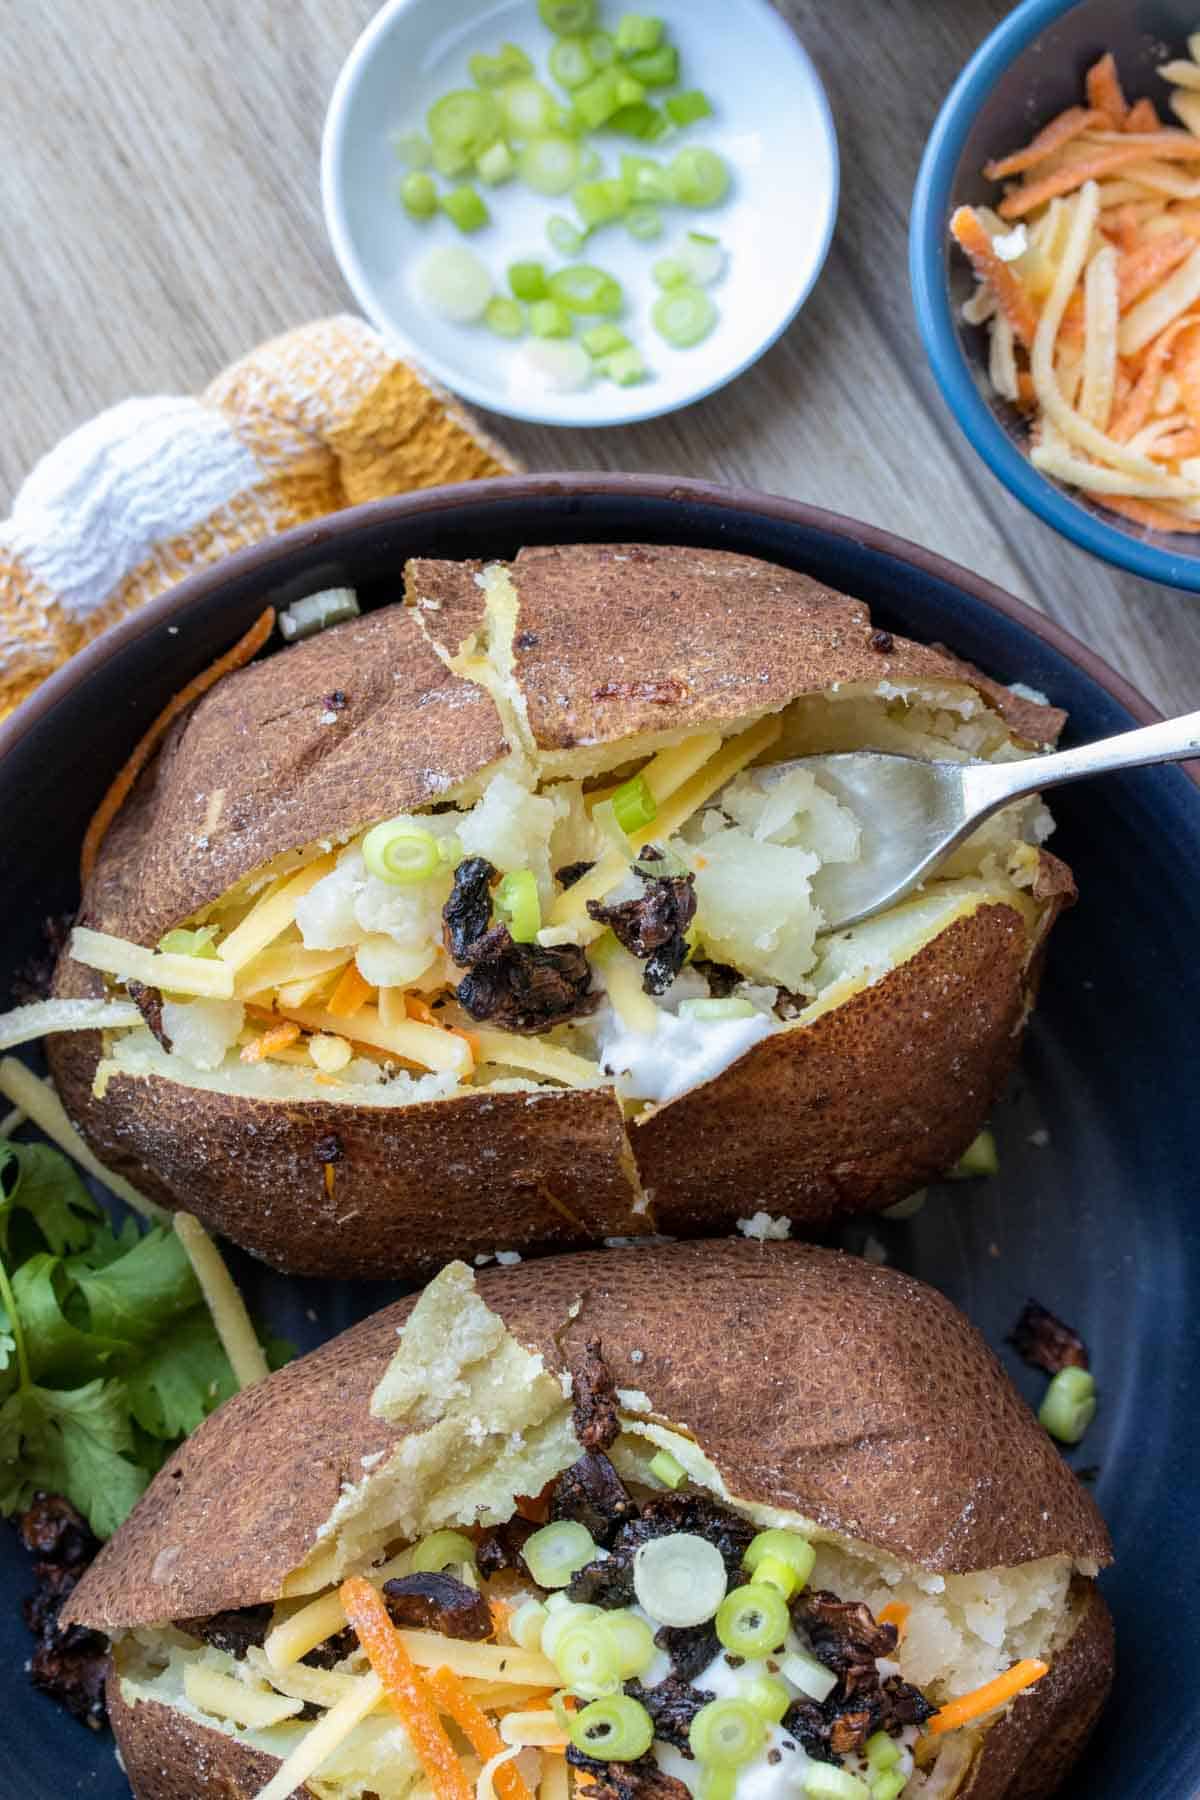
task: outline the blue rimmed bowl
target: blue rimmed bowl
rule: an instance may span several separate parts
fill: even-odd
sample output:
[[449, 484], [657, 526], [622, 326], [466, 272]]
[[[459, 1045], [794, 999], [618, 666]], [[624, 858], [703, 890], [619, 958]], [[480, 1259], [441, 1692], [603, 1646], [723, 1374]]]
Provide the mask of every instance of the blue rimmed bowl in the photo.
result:
[[992, 394], [987, 376], [987, 332], [962, 320], [961, 307], [975, 286], [966, 262], [951, 245], [948, 228], [951, 212], [960, 204], [995, 203], [996, 187], [981, 176], [984, 163], [1027, 141], [1039, 127], [1064, 108], [1079, 102], [1086, 70], [1105, 50], [1112, 49], [1126, 91], [1132, 99], [1147, 93], [1161, 103], [1167, 92], [1155, 70], [1167, 57], [1186, 55], [1186, 40], [1197, 24], [1196, 0], [1023, 0], [980, 46], [955, 83], [936, 120], [919, 170], [910, 221], [910, 274], [917, 321], [942, 395], [966, 437], [990, 469], [1033, 513], [1081, 547], [1133, 573], [1170, 586], [1200, 592], [1200, 540], [1153, 531], [1121, 520], [1036, 470], [1028, 458], [1023, 421], [1015, 409]]

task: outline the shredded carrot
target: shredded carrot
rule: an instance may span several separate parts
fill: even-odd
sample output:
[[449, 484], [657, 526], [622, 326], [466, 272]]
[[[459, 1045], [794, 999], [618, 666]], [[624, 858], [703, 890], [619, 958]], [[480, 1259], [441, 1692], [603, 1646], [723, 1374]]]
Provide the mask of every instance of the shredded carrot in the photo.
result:
[[1119, 80], [1114, 55], [1109, 50], [1087, 72], [1085, 84], [1087, 103], [1090, 109], [1105, 115], [1113, 127], [1119, 129], [1124, 125], [1129, 109]]
[[999, 1707], [1041, 1679], [1048, 1672], [1049, 1664], [1037, 1659], [1022, 1659], [998, 1677], [967, 1694], [948, 1702], [929, 1721], [927, 1729], [931, 1735], [938, 1735], [961, 1726]]
[[273, 1025], [259, 1036], [243, 1047], [240, 1053], [240, 1061], [249, 1064], [260, 1062], [294, 1043], [300, 1037], [300, 1026], [290, 1021], [282, 1021]]
[[899, 1602], [890, 1602], [881, 1609], [877, 1616], [881, 1623], [894, 1625], [898, 1633], [899, 1641], [903, 1641], [911, 1608], [906, 1604]]
[[367, 1001], [373, 990], [360, 973], [355, 962], [351, 961], [346, 967], [338, 981], [327, 1004], [327, 1010], [330, 1015], [341, 1018], [352, 1018]]
[[1128, 497], [1105, 495], [1102, 502], [1106, 508], [1150, 529], [1166, 532], [1200, 533], [1200, 521], [1175, 514], [1150, 502]]
[[413, 1750], [424, 1769], [437, 1800], [474, 1800], [473, 1788], [442, 1725], [427, 1690], [389, 1616], [383, 1598], [370, 1582], [361, 1577], [350, 1577], [337, 1590], [348, 1620], [356, 1631], [359, 1641], [391, 1704], [403, 1723]]
[[1127, 202], [1107, 215], [1107, 223], [1102, 215], [1101, 229], [1109, 238], [1114, 239], [1123, 253], [1132, 253], [1138, 248], [1140, 240], [1140, 218], [1134, 203]]
[[439, 1022], [431, 1006], [418, 996], [407, 993], [404, 997], [405, 1011], [410, 1019], [426, 1024], [435, 1025]]
[[274, 608], [267, 608], [247, 633], [226, 653], [177, 693], [152, 723], [106, 792], [89, 825], [82, 846], [80, 868], [81, 885], [85, 885], [93, 872], [101, 846], [112, 824], [153, 752], [174, 720], [221, 678], [249, 662], [270, 636], [275, 620]]
[[1029, 370], [1019, 370], [1018, 375], [1018, 392], [1017, 403], [1020, 407], [1028, 409], [1036, 407], [1037, 403], [1036, 387]]
[[1052, 120], [1023, 149], [984, 164], [983, 174], [989, 179], [998, 180], [1023, 172], [1089, 129], [1103, 126], [1108, 123], [1107, 115], [1072, 106]]
[[1146, 423], [1168, 357], [1179, 334], [1198, 322], [1196, 315], [1189, 313], [1171, 323], [1147, 348], [1141, 371], [1129, 394], [1109, 423], [1109, 434], [1116, 442], [1125, 443]]
[[330, 1162], [325, 1162], [323, 1173], [325, 1191], [328, 1198], [333, 1199], [335, 1185], [335, 1165]]
[[[443, 1667], [423, 1677], [424, 1684], [439, 1712], [450, 1718], [464, 1735], [477, 1755], [485, 1761], [505, 1749], [505, 1742], [482, 1710], [464, 1688], [460, 1678], [448, 1668]], [[533, 1800], [530, 1791], [519, 1771], [510, 1763], [495, 1770], [494, 1785], [503, 1800]]]
[[1122, 259], [1118, 274], [1118, 309], [1124, 312], [1157, 285], [1170, 271], [1191, 254], [1195, 246], [1192, 240], [1185, 235], [1159, 237], [1136, 248], [1130, 248]]
[[1123, 130], [1130, 133], [1149, 133], [1162, 129], [1162, 122], [1153, 101], [1147, 97], [1142, 97], [1130, 107], [1123, 123]]
[[965, 206], [957, 209], [950, 222], [951, 233], [970, 260], [978, 277], [990, 286], [1017, 339], [1028, 348], [1032, 344], [1037, 322], [1035, 310], [1018, 276], [996, 253], [990, 236], [975, 210]]
[[1179, 334], [1172, 360], [1172, 369], [1178, 383], [1181, 403], [1193, 426], [1200, 427], [1200, 330], [1193, 324]]
[[1148, 134], [1126, 144], [1106, 146], [1093, 157], [1066, 166], [1031, 182], [1012, 187], [996, 208], [1006, 220], [1019, 219], [1050, 199], [1076, 190], [1090, 180], [1098, 179], [1130, 164], [1145, 160], [1149, 157], [1171, 161], [1200, 159], [1200, 138], [1188, 134], [1163, 131], [1158, 134]]

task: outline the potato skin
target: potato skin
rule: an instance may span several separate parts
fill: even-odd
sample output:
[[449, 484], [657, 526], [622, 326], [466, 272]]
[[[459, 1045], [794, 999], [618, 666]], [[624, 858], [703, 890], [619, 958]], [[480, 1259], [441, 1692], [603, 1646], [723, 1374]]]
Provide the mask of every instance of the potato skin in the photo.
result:
[[[130, 1706], [121, 1698], [119, 1678], [111, 1667], [107, 1687], [108, 1712], [134, 1800], [254, 1800], [280, 1765], [275, 1757], [256, 1751], [221, 1732], [199, 1724], [167, 1705], [145, 1702]], [[313, 1800], [312, 1790], [307, 1785], [295, 1790], [288, 1800]]]
[[[522, 1343], [541, 1351], [552, 1371], [573, 1366], [589, 1338], [599, 1335], [617, 1386], [644, 1390], [661, 1416], [691, 1430], [738, 1498], [788, 1509], [902, 1559], [942, 1573], [1007, 1566], [1058, 1553], [1104, 1565], [1112, 1556], [1100, 1514], [972, 1325], [940, 1294], [904, 1274], [836, 1252], [797, 1244], [721, 1240], [583, 1253], [479, 1273], [479, 1291]], [[346, 1474], [399, 1442], [404, 1432], [370, 1416], [370, 1398], [415, 1301], [398, 1302], [228, 1402], [179, 1448], [71, 1596], [62, 1617], [110, 1631], [274, 1599], [288, 1573], [304, 1561], [336, 1503]]]

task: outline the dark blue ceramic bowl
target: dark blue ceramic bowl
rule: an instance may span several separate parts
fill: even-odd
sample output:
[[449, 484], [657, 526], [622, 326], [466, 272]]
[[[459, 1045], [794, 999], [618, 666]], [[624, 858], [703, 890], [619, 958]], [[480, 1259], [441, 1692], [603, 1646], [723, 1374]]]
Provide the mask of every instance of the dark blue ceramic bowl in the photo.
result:
[[1023, 423], [1014, 409], [992, 395], [987, 378], [987, 332], [962, 321], [960, 308], [975, 286], [964, 258], [949, 245], [948, 221], [957, 204], [994, 204], [997, 188], [980, 174], [986, 161], [1026, 142], [1052, 116], [1081, 99], [1085, 70], [1107, 49], [1113, 49], [1129, 97], [1150, 94], [1163, 108], [1167, 89], [1154, 71], [1167, 57], [1186, 55], [1186, 37], [1197, 25], [1196, 6], [1184, 0], [1023, 0], [982, 44], [955, 83], [936, 120], [918, 174], [910, 221], [910, 277], [917, 320], [941, 394], [972, 446], [1006, 486], [1039, 517], [1084, 548], [1127, 570], [1171, 586], [1200, 592], [1200, 546], [1195, 538], [1152, 531], [1117, 519], [1033, 468], [1025, 451]]
[[[1102, 1400], [1097, 1422], [1071, 1460], [1088, 1474], [1112, 1527], [1119, 1561], [1103, 1582], [1118, 1628], [1118, 1685], [1092, 1750], [1066, 1792], [1082, 1800], [1181, 1800], [1200, 1791], [1200, 1732], [1190, 1686], [1200, 1659], [1200, 1578], [1192, 1533], [1199, 1487], [1200, 1185], [1195, 1091], [1200, 1007], [1200, 793], [1182, 770], [1158, 767], [1056, 794], [1057, 849], [1076, 867], [1082, 902], [1056, 929], [1043, 996], [1012, 1091], [995, 1113], [1002, 1165], [998, 1178], [940, 1189], [911, 1222], [856, 1222], [840, 1240], [856, 1251], [873, 1239], [893, 1261], [942, 1288], [977, 1322], [1031, 1400], [1045, 1385], [1006, 1351], [1005, 1336], [1031, 1294], [1080, 1328], [1091, 1348]], [[1086, 740], [1154, 717], [1144, 701], [1079, 643], [985, 581], [876, 529], [780, 499], [653, 477], [521, 477], [381, 502], [299, 530], [188, 581], [92, 646], [0, 729], [0, 809], [6, 841], [0, 890], [1, 983], [37, 946], [40, 919], [75, 903], [77, 852], [84, 825], [112, 772], [168, 697], [240, 634], [264, 606], [333, 584], [355, 584], [367, 606], [395, 599], [406, 556], [502, 557], [523, 544], [581, 539], [672, 542], [740, 550], [806, 570], [871, 604], [881, 625], [948, 646], [1002, 679], [1028, 681], [1070, 711], [1069, 740]], [[22, 1667], [29, 1645], [17, 1612], [28, 1565], [11, 1532], [0, 1526], [0, 1800], [127, 1800], [110, 1739], [94, 1737], [29, 1689]], [[256, 1312], [305, 1348], [394, 1297], [395, 1287], [291, 1281], [231, 1258]]]

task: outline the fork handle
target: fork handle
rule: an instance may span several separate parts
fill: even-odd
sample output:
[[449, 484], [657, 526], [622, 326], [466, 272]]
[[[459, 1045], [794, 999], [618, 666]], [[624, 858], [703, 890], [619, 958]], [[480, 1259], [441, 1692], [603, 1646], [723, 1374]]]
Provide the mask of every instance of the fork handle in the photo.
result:
[[1087, 777], [1157, 763], [1186, 760], [1200, 755], [1200, 712], [1195, 712], [1079, 746], [1010, 764], [978, 763], [964, 769], [964, 798], [970, 815], [982, 817], [1015, 798]]

